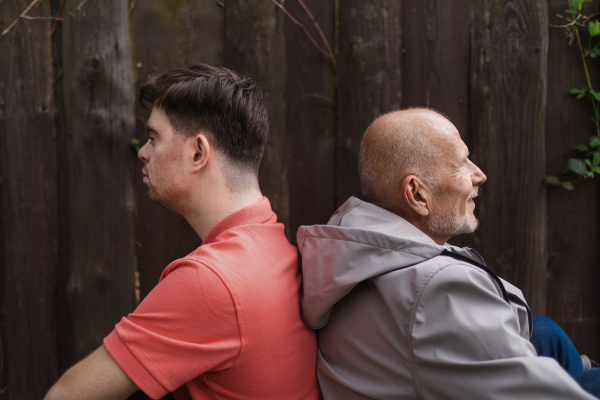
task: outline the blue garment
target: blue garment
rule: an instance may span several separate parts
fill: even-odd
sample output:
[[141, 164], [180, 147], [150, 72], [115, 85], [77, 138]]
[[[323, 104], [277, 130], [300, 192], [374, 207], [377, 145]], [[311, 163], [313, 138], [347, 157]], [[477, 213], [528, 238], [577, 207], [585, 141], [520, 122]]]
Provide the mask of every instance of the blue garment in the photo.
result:
[[531, 341], [535, 348], [538, 356], [544, 356], [554, 358], [574, 379], [584, 372], [581, 358], [572, 342], [564, 331], [553, 321], [547, 317], [537, 316], [532, 316], [533, 327]]
[[579, 383], [581, 387], [598, 398], [600, 398], [600, 368], [595, 368], [584, 371], [580, 355], [571, 341], [564, 331], [553, 321], [548, 318], [540, 316], [532, 316], [533, 328], [531, 342], [535, 348], [538, 355], [552, 358], [558, 361], [561, 366]]
[[600, 368], [592, 368], [584, 372], [575, 378], [582, 388], [598, 398], [600, 398]]

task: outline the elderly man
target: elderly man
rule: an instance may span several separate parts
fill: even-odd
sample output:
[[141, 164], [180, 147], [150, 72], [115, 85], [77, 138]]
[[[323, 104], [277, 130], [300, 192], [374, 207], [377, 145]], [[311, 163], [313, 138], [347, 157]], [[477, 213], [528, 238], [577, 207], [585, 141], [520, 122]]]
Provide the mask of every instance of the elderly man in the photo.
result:
[[473, 232], [478, 224], [474, 211], [479, 186], [485, 182], [487, 176], [468, 159], [469, 152], [452, 123], [435, 111], [426, 109], [408, 109], [387, 114], [374, 121], [365, 134], [360, 151], [359, 172], [365, 201], [352, 197], [339, 208], [326, 225], [299, 228], [298, 243], [302, 254], [304, 279], [303, 318], [308, 325], [318, 330], [318, 379], [325, 400], [390, 399], [507, 399], [593, 399], [553, 359], [537, 356], [530, 341], [531, 315], [520, 291], [486, 268], [480, 256], [472, 249], [455, 247], [445, 243], [454, 235]]
[[170, 71], [152, 78], [140, 91], [140, 103], [148, 102], [153, 108], [148, 124], [148, 141], [137, 153], [144, 165], [142, 170], [150, 198], [157, 203], [182, 215], [204, 242], [196, 251], [167, 265], [158, 284], [133, 313], [121, 320], [96, 351], [66, 372], [47, 395], [47, 399], [125, 399], [139, 388], [155, 400], [172, 391], [176, 399], [317, 399], [319, 395], [315, 374], [316, 340], [314, 333], [303, 325], [298, 308], [301, 280], [295, 247], [289, 244], [268, 200], [262, 196], [258, 182], [258, 169], [268, 135], [269, 120], [258, 89], [250, 79], [227, 69], [200, 64]]

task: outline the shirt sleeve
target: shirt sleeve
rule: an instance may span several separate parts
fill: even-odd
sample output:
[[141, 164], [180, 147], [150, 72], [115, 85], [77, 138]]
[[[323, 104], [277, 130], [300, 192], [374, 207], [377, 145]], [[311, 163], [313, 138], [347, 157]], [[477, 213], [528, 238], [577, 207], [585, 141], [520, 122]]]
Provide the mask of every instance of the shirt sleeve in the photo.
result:
[[228, 288], [217, 274], [206, 266], [191, 260], [180, 260], [170, 266], [170, 272], [147, 296], [134, 312], [123, 318], [104, 341], [106, 348], [118, 364], [140, 389], [153, 398], [159, 398], [206, 372], [222, 370], [232, 366], [241, 348], [240, 332], [234, 300]]
[[459, 264], [447, 266], [439, 270], [425, 283], [415, 307], [411, 329], [415, 385], [421, 398], [445, 400], [470, 398], [475, 399], [520, 399], [543, 398], [547, 400], [556, 399], [595, 399], [582, 389], [553, 359], [537, 356], [531, 343], [520, 335], [518, 322], [512, 309], [500, 295], [497, 287], [487, 273], [471, 266]]

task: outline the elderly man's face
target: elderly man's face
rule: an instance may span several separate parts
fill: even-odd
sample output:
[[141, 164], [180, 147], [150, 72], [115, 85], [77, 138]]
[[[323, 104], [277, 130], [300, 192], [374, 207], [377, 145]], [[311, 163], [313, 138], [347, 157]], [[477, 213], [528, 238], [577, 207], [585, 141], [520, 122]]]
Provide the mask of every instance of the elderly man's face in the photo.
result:
[[440, 136], [436, 141], [442, 152], [438, 166], [439, 178], [436, 186], [433, 190], [433, 203], [430, 209], [430, 213], [425, 226], [429, 232], [441, 238], [445, 241], [458, 234], [471, 233], [477, 228], [478, 222], [474, 214], [475, 203], [473, 198], [477, 197], [479, 186], [487, 180], [485, 174], [474, 164], [468, 158], [469, 153], [457, 130], [452, 126], [451, 132]]

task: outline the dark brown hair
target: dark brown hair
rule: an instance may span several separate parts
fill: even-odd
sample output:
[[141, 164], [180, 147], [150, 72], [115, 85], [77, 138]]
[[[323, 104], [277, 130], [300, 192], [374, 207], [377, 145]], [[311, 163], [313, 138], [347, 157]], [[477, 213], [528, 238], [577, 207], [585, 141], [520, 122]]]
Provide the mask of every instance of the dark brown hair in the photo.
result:
[[241, 166], [249, 167], [257, 173], [269, 132], [269, 121], [267, 112], [262, 100], [262, 93], [259, 87], [253, 83], [251, 79], [228, 69], [204, 64], [196, 64], [183, 68], [170, 70], [160, 75], [151, 76], [145, 84], [141, 87], [138, 100], [141, 106], [147, 109], [146, 102], [162, 109], [167, 115], [176, 132], [186, 135], [195, 135], [201, 130], [208, 131], [214, 140], [213, 144], [235, 163]]

